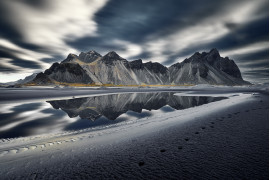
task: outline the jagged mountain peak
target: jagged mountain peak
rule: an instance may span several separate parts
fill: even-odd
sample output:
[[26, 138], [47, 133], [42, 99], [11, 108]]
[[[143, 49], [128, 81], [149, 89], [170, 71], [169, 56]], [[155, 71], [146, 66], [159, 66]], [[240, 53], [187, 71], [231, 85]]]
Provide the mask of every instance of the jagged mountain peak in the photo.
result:
[[143, 67], [143, 63], [141, 59], [137, 59], [139, 60], [134, 60], [129, 62], [131, 68], [136, 69], [142, 69]]
[[138, 60], [134, 60], [130, 61], [130, 63], [137, 64], [143, 64], [143, 63], [142, 59], [136, 59]]
[[68, 63], [73, 61], [79, 57], [75, 54], [70, 53], [67, 57], [67, 58], [62, 61], [61, 63]]
[[79, 60], [86, 63], [90, 63], [102, 57], [100, 54], [93, 50], [91, 50], [89, 51], [85, 53], [86, 52], [81, 52], [79, 56]]
[[115, 51], [112, 51], [108, 52], [105, 56], [104, 55], [102, 59], [106, 59], [117, 60], [124, 60], [124, 58], [120, 57]]
[[170, 66], [169, 69], [172, 68], [178, 68], [178, 69], [182, 67], [184, 63], [187, 63], [187, 59], [185, 59], [185, 60], [180, 63], [181, 62], [178, 62]]
[[144, 63], [144, 65], [147, 69], [151, 70], [156, 73], [162, 73], [162, 74], [166, 73], [168, 69], [166, 68], [168, 67], [166, 67], [161, 64], [157, 62], [150, 62], [152, 61]]
[[78, 57], [76, 54], [70, 53], [69, 54], [67, 57]]
[[196, 63], [206, 61], [211, 64], [215, 63], [214, 62], [219, 60], [220, 59], [220, 55], [218, 50], [215, 48], [212, 49], [208, 52], [201, 52], [203, 53], [196, 52], [189, 58], [184, 60], [183, 62], [186, 63], [193, 62], [191, 63]]
[[212, 48], [209, 53], [210, 54], [212, 54], [220, 56], [219, 52], [216, 48]]
[[210, 52], [205, 54], [204, 58], [205, 56], [205, 59], [209, 62], [207, 63], [214, 64], [214, 62], [219, 60], [221, 57], [218, 50], [216, 48], [212, 48], [214, 49], [210, 50]]
[[101, 57], [101, 55], [97, 52], [95, 50], [91, 50], [87, 52], [87, 54], [91, 54], [96, 55]]
[[194, 53], [190, 58], [187, 58], [189, 59], [184, 61], [185, 63], [188, 62], [196, 63], [197, 62], [202, 61], [202, 54], [201, 54], [198, 52]]
[[77, 58], [79, 57], [75, 54], [70, 53], [67, 57], [66, 60], [71, 60], [75, 58]]

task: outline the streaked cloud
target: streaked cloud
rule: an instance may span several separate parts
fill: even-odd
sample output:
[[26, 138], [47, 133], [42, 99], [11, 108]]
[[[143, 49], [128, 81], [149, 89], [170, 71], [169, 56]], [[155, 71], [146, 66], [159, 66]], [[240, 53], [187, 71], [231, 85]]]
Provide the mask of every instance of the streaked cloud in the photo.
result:
[[[14, 70], [23, 73], [31, 73], [38, 70], [40, 71], [50, 66], [50, 64], [40, 60], [47, 58], [54, 58], [54, 56], [66, 56], [69, 52], [78, 53], [78, 50], [68, 45], [66, 41], [87, 36], [97, 36], [97, 24], [94, 20], [94, 14], [106, 4], [107, 0], [82, 0], [78, 1], [68, 0], [64, 1], [56, 0], [40, 1], [40, 4], [33, 1], [25, 1], [15, 0], [13, 1], [4, 1], [0, 3], [2, 8], [0, 9], [5, 9], [3, 18], [8, 18], [8, 26], [19, 34], [20, 38], [15, 40], [6, 36], [7, 32], [0, 33], [2, 36], [0, 39], [0, 47], [4, 48], [5, 51], [12, 52], [10, 57], [4, 57], [14, 59], [14, 62], [5, 60], [4, 65], [5, 68], [9, 68], [13, 67]], [[24, 43], [18, 43], [18, 41], [27, 42], [30, 47], [24, 47]], [[7, 71], [0, 73], [0, 77], [3, 77]], [[31, 44], [35, 47], [39, 47], [38, 50], [31, 48]], [[16, 73], [19, 78], [19, 74], [16, 71]], [[33, 66], [34, 63], [38, 66]], [[18, 68], [14, 68], [15, 65]]]
[[[141, 58], [145, 61], [156, 61], [168, 66], [179, 61], [183, 60], [198, 51], [208, 51], [212, 48], [218, 48], [222, 56], [228, 56], [236, 61], [245, 77], [258, 80], [257, 75], [248, 72], [268, 69], [269, 56], [265, 52], [269, 50], [268, 40], [269, 36], [269, 2], [265, 0], [223, 0], [219, 1], [205, 0], [192, 0], [188, 1], [176, 0], [157, 0], [153, 1], [135, 0], [82, 0], [78, 1], [68, 0], [64, 1], [58, 0], [42, 0], [38, 1], [26, 0], [0, 1], [0, 56], [1, 60], [0, 71], [1, 80], [9, 74], [7, 80], [23, 78], [23, 75], [44, 70], [50, 66], [52, 62], [62, 60], [70, 53], [77, 54], [81, 51], [95, 50], [103, 54], [109, 51], [117, 51], [119, 55], [130, 60]], [[262, 80], [265, 81], [265, 72]]]

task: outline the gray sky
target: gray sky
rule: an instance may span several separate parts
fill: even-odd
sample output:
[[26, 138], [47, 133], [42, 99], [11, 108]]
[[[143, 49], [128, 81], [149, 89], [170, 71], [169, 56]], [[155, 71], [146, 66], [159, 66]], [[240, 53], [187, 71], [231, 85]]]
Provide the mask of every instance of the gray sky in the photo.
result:
[[154, 61], [169, 66], [190, 56], [195, 52], [208, 51], [213, 48], [217, 48], [222, 56], [227, 56], [235, 61], [240, 68], [244, 79], [254, 82], [268, 82], [269, 62], [269, 0], [148, 0], [44, 0], [1, 0], [0, 8], [0, 83], [20, 79], [34, 72], [42, 72], [53, 63], [61, 61], [70, 53], [78, 54], [82, 51], [95, 50], [103, 55], [109, 51], [115, 51], [124, 58], [131, 60], [140, 58], [144, 61]]

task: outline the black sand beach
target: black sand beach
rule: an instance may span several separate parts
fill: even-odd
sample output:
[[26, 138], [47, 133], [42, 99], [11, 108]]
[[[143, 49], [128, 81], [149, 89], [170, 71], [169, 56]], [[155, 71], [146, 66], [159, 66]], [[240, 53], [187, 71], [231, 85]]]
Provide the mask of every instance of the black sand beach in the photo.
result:
[[248, 179], [268, 179], [268, 164], [269, 108], [268, 95], [262, 94], [243, 94], [245, 95], [234, 96], [228, 99], [184, 110], [180, 112], [171, 113], [167, 116], [158, 116], [154, 119], [150, 119], [94, 132], [81, 131], [64, 134], [60, 136], [54, 136], [31, 140], [26, 138], [19, 143], [14, 139], [1, 142], [1, 154], [0, 160], [1, 178], [6, 179], [123, 179]]

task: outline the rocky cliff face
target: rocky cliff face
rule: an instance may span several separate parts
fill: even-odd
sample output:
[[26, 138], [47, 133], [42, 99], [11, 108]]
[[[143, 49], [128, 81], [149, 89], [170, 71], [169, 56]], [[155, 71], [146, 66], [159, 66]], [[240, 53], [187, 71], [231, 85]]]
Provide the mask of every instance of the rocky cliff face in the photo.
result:
[[122, 84], [126, 85], [131, 84], [137, 84], [137, 83], [131, 71], [130, 70], [129, 62], [125, 59], [119, 56], [117, 53], [113, 52], [109, 52], [98, 60], [90, 64], [87, 64], [83, 66], [84, 70], [85, 68], [89, 74], [93, 74], [99, 81], [100, 83], [105, 84]]
[[88, 63], [94, 62], [96, 60], [102, 57], [100, 54], [94, 51], [90, 51], [86, 53], [82, 52], [80, 54], [78, 58], [83, 62]]
[[175, 84], [184, 83], [188, 84], [192, 82], [192, 84], [209, 84], [232, 85], [243, 85], [249, 83], [243, 80], [239, 69], [232, 59], [231, 61], [228, 57], [222, 58], [219, 53], [216, 49], [212, 49], [209, 53], [204, 52], [202, 53], [197, 52], [189, 58], [180, 63], [177, 63], [169, 67], [171, 82]]
[[88, 75], [84, 69], [78, 64], [67, 63], [63, 63], [59, 64], [60, 63], [54, 63], [52, 66], [43, 73], [40, 73], [35, 77], [36, 78], [32, 81], [38, 84], [53, 84], [55, 80], [56, 81], [58, 82], [77, 83], [83, 83], [87, 84], [89, 83], [93, 83], [93, 81]]
[[[59, 64], [55, 63], [48, 69], [44, 73], [45, 76], [52, 81], [66, 82], [70, 83], [99, 84], [130, 85], [136, 85], [147, 84], [151, 85], [188, 84], [209, 84], [232, 85], [244, 85], [249, 83], [243, 80], [239, 69], [235, 63], [227, 57], [223, 58], [216, 49], [212, 49], [210, 52], [196, 53], [189, 58], [180, 63], [176, 63], [168, 68], [159, 63], [155, 63], [151, 62], [143, 63], [141, 59], [129, 61], [121, 57], [114, 51], [110, 52], [103, 56], [93, 50], [86, 53], [82, 52], [79, 56], [73, 54], [69, 54], [68, 57]], [[38, 83], [38, 77], [34, 79]]]

